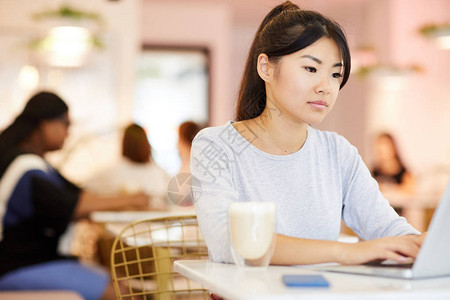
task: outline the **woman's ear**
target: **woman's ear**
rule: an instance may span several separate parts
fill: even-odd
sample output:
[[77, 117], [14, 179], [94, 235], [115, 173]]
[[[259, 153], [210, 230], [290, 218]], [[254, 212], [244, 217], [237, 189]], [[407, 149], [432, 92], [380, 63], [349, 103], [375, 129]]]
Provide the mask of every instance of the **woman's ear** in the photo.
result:
[[266, 82], [270, 82], [271, 76], [271, 64], [270, 64], [268, 56], [264, 53], [260, 53], [262, 54], [259, 54], [257, 62], [257, 70], [260, 77]]

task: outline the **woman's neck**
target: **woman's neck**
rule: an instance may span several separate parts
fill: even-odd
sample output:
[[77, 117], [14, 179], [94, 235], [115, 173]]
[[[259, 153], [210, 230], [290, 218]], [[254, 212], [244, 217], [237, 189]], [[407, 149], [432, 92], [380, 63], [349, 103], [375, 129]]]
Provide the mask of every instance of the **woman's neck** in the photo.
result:
[[39, 138], [38, 134], [34, 131], [30, 136], [19, 144], [18, 147], [20, 150], [28, 153], [32, 153], [40, 156], [43, 157], [46, 151], [42, 143]]
[[182, 162], [189, 161], [190, 159], [190, 154], [191, 146], [185, 143], [180, 143], [178, 146], [178, 151], [180, 158]]
[[251, 143], [256, 147], [265, 152], [277, 155], [285, 155], [297, 152], [299, 150], [303, 147], [307, 137], [307, 124], [303, 123], [294, 123], [284, 119], [280, 116], [271, 115], [269, 110], [264, 110], [261, 115], [253, 119], [243, 121], [241, 125], [235, 126], [238, 131]]

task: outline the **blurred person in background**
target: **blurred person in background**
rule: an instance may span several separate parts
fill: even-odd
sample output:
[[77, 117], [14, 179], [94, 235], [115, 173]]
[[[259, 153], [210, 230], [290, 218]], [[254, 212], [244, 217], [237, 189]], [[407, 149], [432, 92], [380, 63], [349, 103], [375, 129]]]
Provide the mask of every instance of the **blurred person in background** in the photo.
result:
[[124, 131], [122, 142], [122, 157], [118, 162], [94, 175], [86, 184], [86, 188], [101, 194], [131, 194], [140, 192], [144, 193], [150, 197], [149, 209], [158, 210], [163, 210], [167, 208], [167, 188], [170, 178], [168, 174], [160, 167], [155, 162], [152, 157], [152, 148], [148, 140], [145, 130], [140, 126], [134, 123], [127, 126]]
[[68, 225], [72, 220], [88, 216], [93, 210], [115, 210], [131, 207], [140, 209], [148, 205], [148, 197], [143, 194], [129, 195], [125, 197], [102, 197], [83, 190], [71, 183], [47, 162], [44, 156], [47, 152], [61, 149], [67, 136], [70, 123], [67, 104], [57, 95], [49, 92], [39, 92], [30, 98], [21, 114], [0, 135], [0, 290], [73, 290], [87, 299], [113, 299], [114, 293], [108, 273], [100, 268], [84, 265], [75, 258], [61, 255], [58, 251], [58, 244]]
[[[414, 194], [416, 183], [415, 177], [413, 175], [404, 164], [401, 158], [394, 137], [390, 134], [385, 132], [380, 134], [376, 137], [374, 146], [375, 154], [374, 163], [372, 173], [379, 185], [381, 192], [388, 198], [397, 196]], [[403, 210], [399, 207], [394, 207], [399, 214], [403, 214]]]
[[187, 121], [180, 124], [178, 131], [178, 137], [179, 135], [177, 147], [178, 151], [181, 161], [181, 167], [178, 173], [190, 173], [190, 156], [192, 141], [196, 135], [203, 127], [196, 123], [192, 121]]
[[193, 203], [193, 179], [190, 173], [190, 162], [191, 154], [190, 156], [192, 142], [197, 133], [202, 129], [202, 126], [192, 121], [185, 121], [178, 126], [178, 140], [177, 147], [179, 156], [181, 160], [181, 166], [177, 175], [169, 182], [168, 191], [169, 200], [175, 205], [179, 207], [184, 207], [188, 209], [192, 209]]

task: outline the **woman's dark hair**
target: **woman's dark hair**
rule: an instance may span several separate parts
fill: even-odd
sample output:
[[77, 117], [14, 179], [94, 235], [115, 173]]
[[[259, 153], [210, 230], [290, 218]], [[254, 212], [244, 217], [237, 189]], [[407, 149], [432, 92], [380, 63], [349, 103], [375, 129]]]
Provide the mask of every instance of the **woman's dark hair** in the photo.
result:
[[61, 118], [64, 114], [68, 112], [68, 106], [59, 96], [51, 92], [43, 91], [36, 94], [30, 98], [21, 114], [17, 116], [13, 123], [0, 134], [0, 155], [7, 151], [9, 151], [14, 148], [28, 137], [39, 125], [40, 121]]
[[190, 146], [192, 145], [192, 142], [197, 133], [202, 129], [202, 126], [194, 122], [190, 121], [187, 121], [182, 123], [179, 127], [178, 132], [180, 140], [181, 139], [185, 142]]
[[393, 136], [389, 133], [385, 132], [382, 132], [378, 134], [377, 138], [378, 140], [384, 138], [386, 138], [391, 144], [394, 152], [395, 158], [400, 166], [401, 168], [406, 169], [406, 166], [404, 165], [399, 153], [398, 149], [397, 144]]
[[132, 161], [139, 163], [144, 163], [150, 161], [151, 155], [151, 147], [144, 129], [140, 126], [133, 123], [126, 127], [124, 132], [122, 144], [122, 156], [126, 157]]
[[351, 67], [350, 54], [346, 38], [340, 25], [317, 12], [301, 10], [298, 6], [289, 1], [287, 1], [276, 7], [266, 15], [258, 29], [250, 49], [241, 84], [238, 99], [236, 113], [236, 120], [240, 121], [254, 118], [260, 115], [264, 110], [266, 103], [266, 98], [265, 83], [259, 76], [257, 69], [257, 61], [259, 54], [264, 53], [268, 56], [270, 61], [274, 63], [278, 62], [283, 56], [296, 52], [307, 47], [323, 37], [328, 37], [335, 41], [340, 51], [343, 61], [343, 66], [344, 70], [342, 82], [340, 88], [344, 86], [348, 79]]

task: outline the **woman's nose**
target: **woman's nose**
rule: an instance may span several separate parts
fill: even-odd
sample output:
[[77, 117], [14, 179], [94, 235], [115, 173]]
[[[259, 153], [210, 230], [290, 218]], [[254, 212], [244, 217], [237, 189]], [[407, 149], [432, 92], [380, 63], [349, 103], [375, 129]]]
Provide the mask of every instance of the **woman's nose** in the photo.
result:
[[330, 90], [330, 86], [331, 88], [328, 76], [323, 76], [318, 83], [316, 87], [315, 92], [319, 94], [329, 94], [331, 89]]

